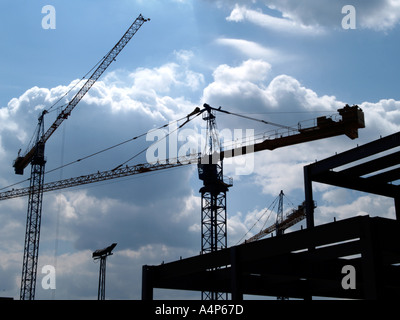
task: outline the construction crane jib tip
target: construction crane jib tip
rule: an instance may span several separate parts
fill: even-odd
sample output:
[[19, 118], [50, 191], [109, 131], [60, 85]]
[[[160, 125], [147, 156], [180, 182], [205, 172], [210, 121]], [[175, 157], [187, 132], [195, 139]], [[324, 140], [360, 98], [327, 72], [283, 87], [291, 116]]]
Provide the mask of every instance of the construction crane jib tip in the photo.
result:
[[[100, 62], [98, 66], [89, 78], [64, 109], [60, 113], [54, 122], [50, 127], [36, 142], [40, 142], [44, 144], [57, 129], [61, 124], [65, 120], [69, 117], [72, 111], [113, 61], [116, 61], [117, 56], [145, 22], [150, 20], [149, 18], [145, 18], [140, 14], [117, 43]], [[13, 166], [16, 174], [22, 175], [24, 170], [32, 160], [34, 156], [37, 143], [24, 155], [19, 154], [13, 163]], [[47, 112], [45, 109], [39, 118], [39, 122], [43, 121], [43, 117]]]

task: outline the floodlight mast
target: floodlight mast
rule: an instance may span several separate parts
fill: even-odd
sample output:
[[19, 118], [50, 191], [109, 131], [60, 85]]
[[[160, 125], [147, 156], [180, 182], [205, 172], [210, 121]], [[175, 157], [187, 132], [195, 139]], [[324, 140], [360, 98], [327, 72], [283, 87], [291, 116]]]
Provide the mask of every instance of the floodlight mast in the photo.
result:
[[95, 260], [101, 259], [100, 260], [99, 283], [98, 288], [98, 300], [105, 300], [105, 292], [106, 270], [106, 260], [108, 256], [113, 255], [112, 251], [118, 243], [113, 243], [113, 244], [106, 248], [97, 250], [93, 252], [92, 257]]

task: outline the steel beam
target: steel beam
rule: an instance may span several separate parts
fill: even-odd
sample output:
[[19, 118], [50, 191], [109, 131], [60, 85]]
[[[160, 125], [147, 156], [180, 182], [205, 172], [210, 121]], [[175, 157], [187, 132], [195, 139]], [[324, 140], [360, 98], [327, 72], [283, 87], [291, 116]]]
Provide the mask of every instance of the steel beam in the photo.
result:
[[[145, 266], [143, 276], [142, 297], [152, 298], [152, 288], [225, 292], [232, 292], [232, 299], [242, 300], [244, 294], [251, 294], [301, 298], [315, 296], [363, 299], [367, 298], [400, 298], [400, 268], [393, 265], [400, 263], [400, 223], [394, 220], [375, 217], [362, 216], [339, 221], [319, 226], [253, 242], [157, 266]], [[349, 264], [356, 268], [356, 290], [344, 290], [341, 284], [343, 276], [342, 267]], [[307, 250], [309, 246], [316, 248], [311, 251]]]
[[341, 166], [376, 154], [396, 147], [400, 147], [400, 132], [393, 134], [388, 136], [368, 143], [358, 147], [341, 153], [309, 165], [309, 167], [313, 176]]

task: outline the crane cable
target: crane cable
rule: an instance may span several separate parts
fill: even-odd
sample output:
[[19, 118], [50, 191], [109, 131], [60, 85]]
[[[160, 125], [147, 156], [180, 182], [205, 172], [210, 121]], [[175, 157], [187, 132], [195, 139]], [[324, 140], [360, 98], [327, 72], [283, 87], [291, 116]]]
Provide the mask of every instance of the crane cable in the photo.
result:
[[[240, 244], [242, 240], [246, 238], [246, 237], [250, 232], [260, 221], [265, 215], [270, 209], [270, 212], [267, 218], [264, 222], [263, 225], [260, 230], [259, 233], [263, 230], [264, 230], [267, 223], [272, 213], [272, 210], [276, 207], [279, 197], [278, 195], [278, 197], [274, 199], [270, 206], [263, 212], [257, 220], [241, 239], [238, 241], [236, 245]], [[293, 202], [284, 194], [284, 197], [289, 205], [294, 208], [295, 206]]]
[[[105, 152], [122, 145], [142, 137], [150, 132], [162, 129], [170, 125], [170, 123], [164, 125], [160, 127], [134, 137], [112, 146], [99, 151], [56, 168], [46, 172], [46, 174], [60, 169], [73, 164], [92, 157], [101, 153]], [[151, 146], [160, 141], [168, 137], [173, 133], [201, 114], [205, 109], [201, 110], [197, 107], [194, 111], [186, 116], [172, 122], [178, 122], [186, 118], [186, 121], [174, 130], [170, 132], [165, 136], [161, 139], [153, 143]], [[286, 126], [265, 121], [240, 114], [235, 113], [224, 110], [223, 111], [221, 107], [217, 109], [213, 108], [212, 109], [228, 114], [233, 115], [251, 120], [257, 121], [262, 123], [267, 124], [273, 125], [288, 129], [293, 130], [293, 128]], [[135, 158], [144, 152], [149, 148], [147, 147], [113, 169], [114, 171]], [[81, 79], [84, 79], [87, 74], [91, 72], [95, 66]], [[196, 116], [191, 119], [189, 118], [194, 115]], [[8, 187], [0, 189], [2, 190]], [[97, 63], [99, 64], [101, 60]], [[21, 182], [25, 182], [25, 180]]]
[[[139, 152], [113, 169], [111, 170], [114, 171], [118, 169], [138, 156], [143, 153], [150, 147], [157, 143], [169, 137], [170, 135], [178, 130], [201, 114], [204, 110], [202, 111], [197, 107], [194, 111], [185, 117], [180, 119], [181, 120], [185, 118], [186, 118], [186, 121], [172, 131], [171, 131], [163, 137], [160, 139], [151, 144], [150, 146], [145, 148]], [[193, 114], [194, 116], [195, 117], [191, 118], [190, 118]]]
[[[91, 154], [84, 157], [71, 162], [59, 167], [58, 167], [46, 172], [46, 174], [47, 174], [65, 167], [97, 155], [115, 148], [132, 141], [142, 137], [153, 131], [160, 130], [167, 127], [172, 123], [174, 122], [178, 122], [188, 117], [186, 116], [179, 119], [163, 125], [157, 128], [153, 129], [141, 134], [126, 140], [114, 145], [101, 150]], [[130, 159], [119, 166], [117, 167], [119, 167], [123, 165], [131, 160], [135, 157], [144, 152], [144, 151], [148, 149], [146, 147], [145, 149], [141, 151], [136, 155]], [[177, 128], [179, 129], [182, 125]]]
[[[58, 258], [59, 246], [60, 221], [61, 209], [61, 202], [58, 202], [57, 208], [56, 211], [55, 232], [54, 250], [53, 257], [53, 265], [56, 271], [57, 269]], [[62, 166], [64, 162], [65, 146], [66, 126], [64, 126], [62, 132], [61, 147], [61, 149], [60, 160]], [[63, 176], [63, 169], [61, 169], [59, 173], [59, 180], [61, 180]], [[52, 292], [52, 300], [54, 300], [56, 295], [56, 290], [51, 290]], [[61, 191], [58, 193], [61, 194]]]
[[[77, 86], [91, 73], [93, 69], [94, 69], [104, 60], [105, 56], [96, 63], [80, 80], [69, 89], [47, 109], [45, 109], [46, 114], [47, 113], [51, 113], [57, 110], [58, 109], [52, 110], [63, 98], [64, 98]], [[28, 144], [27, 149], [25, 153], [27, 153], [33, 146], [33, 140], [36, 135], [36, 131], [40, 129], [36, 129]], [[60, 106], [59, 107], [60, 109], [67, 105], [69, 103], [67, 103]]]
[[245, 115], [232, 112], [224, 110], [221, 109], [221, 107], [217, 108], [219, 109], [213, 108], [212, 109], [223, 113], [232, 115], [250, 120], [251, 120], [263, 123], [269, 125], [271, 125], [286, 129], [291, 130], [298, 130], [292, 127], [279, 124], [267, 121], [264, 120], [251, 117]]
[[[48, 114], [49, 113], [55, 111], [50, 111], [65, 97], [80, 83], [98, 66], [99, 66], [106, 57], [109, 54], [112, 49], [109, 52], [99, 60], [83, 77], [74, 85], [63, 95], [54, 103], [47, 109]], [[61, 105], [60, 108], [61, 108], [68, 104], [63, 104], [65, 105]]]
[[[179, 119], [172, 121], [157, 128], [153, 129], [141, 134], [126, 140], [114, 145], [93, 153], [86, 156], [70, 162], [45, 172], [45, 174], [51, 173], [55, 171], [59, 170], [76, 163], [87, 159], [97, 155], [115, 148], [127, 143], [142, 137], [146, 135], [150, 132], [162, 129], [167, 127], [173, 123], [181, 121], [185, 119], [187, 120], [183, 123], [176, 129], [168, 134], [165, 138], [169, 136], [169, 135], [182, 127], [202, 113], [198, 107], [193, 112]], [[27, 179], [20, 181], [2, 188], [0, 190], [8, 189], [16, 185], [18, 185], [30, 180], [28, 177]], [[146, 148], [117, 167], [118, 168], [130, 161], [148, 149]], [[196, 116], [191, 119], [189, 118], [194, 115]]]
[[240, 243], [241, 243], [242, 240], [246, 238], [246, 237], [250, 232], [260, 221], [265, 215], [269, 210], [270, 212], [264, 224], [264, 226], [269, 219], [273, 211], [272, 211], [275, 207], [279, 198], [280, 197], [278, 197], [274, 199], [274, 200], [266, 210], [264, 210], [264, 211], [257, 220], [242, 237], [237, 243], [236, 245]]
[[[186, 118], [186, 121], [177, 128], [162, 138], [161, 140], [168, 137], [172, 133], [173, 133], [201, 114], [206, 110], [204, 109], [200, 110], [197, 106], [193, 112], [177, 120], [171, 122], [160, 127], [134, 137], [109, 147], [88, 155], [84, 157], [70, 162], [61, 166], [55, 168], [44, 173], [47, 174], [87, 159], [97, 155], [115, 148], [122, 145], [142, 137], [152, 131], [162, 129], [168, 126], [173, 122], [178, 122]], [[266, 124], [273, 125], [292, 130], [294, 130], [294, 128], [254, 118], [240, 114], [235, 113], [224, 110], [222, 110], [220, 106], [218, 109], [210, 107], [212, 109], [224, 113], [260, 122]], [[113, 169], [114, 171], [135, 158], [144, 152], [149, 148], [147, 147]], [[30, 180], [29, 178], [13, 184], [2, 188], [0, 188], [0, 191], [14, 186]], [[81, 79], [83, 80], [87, 74], [91, 72], [103, 59], [102, 59]], [[48, 110], [51, 110], [55, 106], [57, 102], [51, 106]], [[160, 140], [158, 140], [151, 145], [153, 145]], [[191, 119], [190, 118], [191, 116], [195, 116]], [[72, 90], [71, 89], [67, 94]]]
[[[163, 129], [171, 124], [165, 124], [165, 125], [134, 137], [102, 150], [96, 152], [79, 159], [73, 161], [48, 171], [44, 174], [47, 174], [87, 159], [99, 154], [115, 148], [122, 145], [139, 138], [154, 130]], [[211, 107], [209, 108], [223, 113], [232, 115], [260, 122], [266, 124], [273, 125], [292, 130], [295, 129], [287, 126], [286, 126], [273, 123], [243, 115], [223, 110], [219, 107], [218, 109]], [[171, 122], [178, 122], [184, 119], [187, 120], [176, 129], [168, 134], [163, 139], [167, 138], [169, 135], [179, 129], [199, 115], [203, 113], [205, 109], [201, 110], [197, 107], [194, 111], [186, 116]], [[147, 150], [147, 148], [141, 151], [126, 161], [119, 165], [112, 170], [115, 170], [132, 160]], [[13, 184], [2, 188], [0, 188], [0, 191], [14, 186], [30, 180], [29, 178]], [[81, 79], [83, 80], [87, 74], [91, 72], [103, 59], [102, 59]], [[56, 102], [47, 110], [51, 110], [55, 106]], [[191, 119], [189, 118], [194, 115], [196, 116]]]

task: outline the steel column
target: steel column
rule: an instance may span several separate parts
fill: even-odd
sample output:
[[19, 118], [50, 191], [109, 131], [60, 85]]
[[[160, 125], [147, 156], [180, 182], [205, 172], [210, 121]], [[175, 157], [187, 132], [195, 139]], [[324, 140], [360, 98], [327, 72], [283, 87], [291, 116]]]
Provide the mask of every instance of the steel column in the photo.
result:
[[306, 222], [307, 228], [311, 228], [314, 227], [314, 203], [313, 198], [312, 183], [312, 179], [309, 166], [305, 166], [304, 169], [304, 185], [305, 195], [306, 217]]
[[42, 209], [42, 203], [43, 193], [42, 189], [44, 180], [44, 171], [45, 165], [44, 164], [32, 164], [31, 169], [30, 193], [29, 195], [25, 239], [24, 252], [21, 283], [20, 298], [22, 300], [34, 300], [35, 294], [36, 279], [39, 247], [40, 230]]
[[99, 276], [98, 295], [98, 300], [105, 300], [105, 289], [106, 271], [106, 261], [107, 255], [105, 255], [100, 257], [100, 267]]

